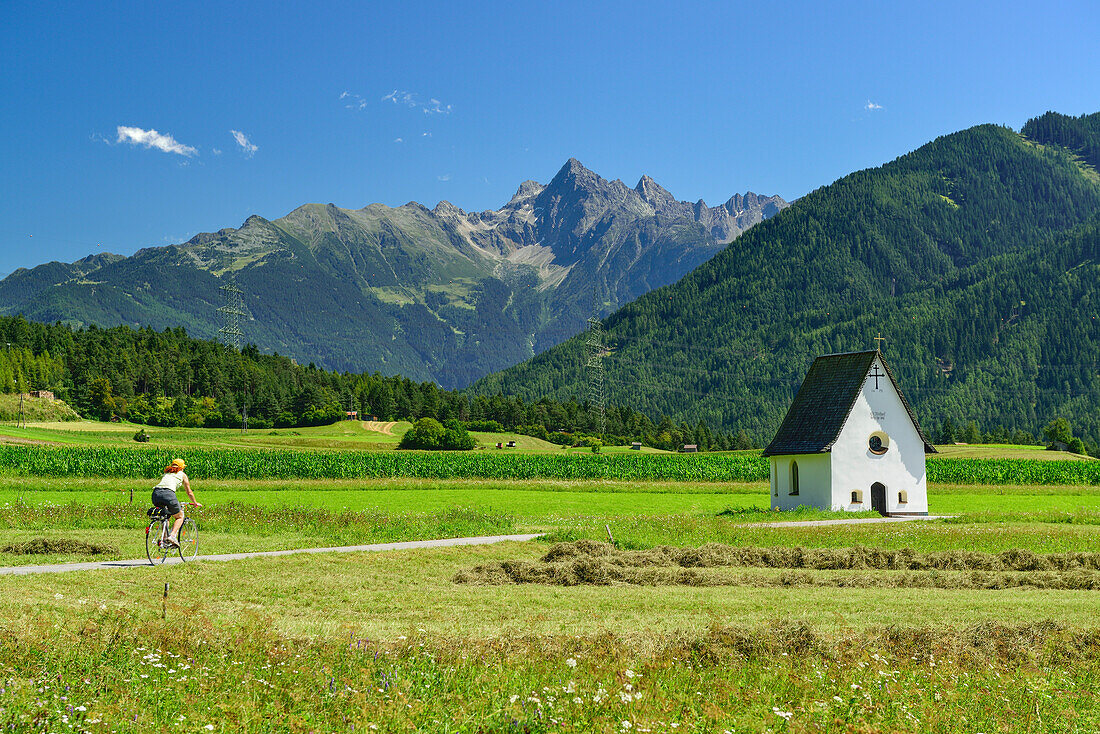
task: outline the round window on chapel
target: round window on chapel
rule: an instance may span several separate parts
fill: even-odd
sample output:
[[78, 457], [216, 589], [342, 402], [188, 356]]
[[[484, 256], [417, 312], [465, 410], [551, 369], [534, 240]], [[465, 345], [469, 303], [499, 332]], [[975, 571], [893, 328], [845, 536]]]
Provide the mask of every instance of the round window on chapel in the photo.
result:
[[889, 439], [883, 432], [876, 432], [869, 437], [869, 448], [872, 453], [877, 455], [881, 455], [886, 453], [889, 447]]

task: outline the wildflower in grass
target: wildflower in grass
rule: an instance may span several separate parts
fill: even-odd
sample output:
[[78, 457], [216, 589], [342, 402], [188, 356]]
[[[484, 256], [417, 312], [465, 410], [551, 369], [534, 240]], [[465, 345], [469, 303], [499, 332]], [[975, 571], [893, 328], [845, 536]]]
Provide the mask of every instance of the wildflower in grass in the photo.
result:
[[628, 721], [625, 720], [621, 722], [621, 726], [623, 730], [628, 730], [633, 727], [632, 726], [632, 722]]
[[787, 721], [789, 721], [793, 715], [793, 712], [784, 711], [777, 707], [772, 708], [773, 713]]
[[59, 593], [55, 593], [54, 598], [57, 600], [63, 599], [63, 595]]
[[572, 668], [576, 668], [577, 664], [577, 663], [576, 659], [571, 657], [572, 658], [568, 658], [565, 662], [568, 667]]

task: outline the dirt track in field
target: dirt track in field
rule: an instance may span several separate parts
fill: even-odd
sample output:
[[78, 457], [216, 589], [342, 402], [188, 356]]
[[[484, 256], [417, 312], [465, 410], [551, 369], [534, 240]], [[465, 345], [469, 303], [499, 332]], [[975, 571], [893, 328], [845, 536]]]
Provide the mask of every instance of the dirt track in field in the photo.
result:
[[364, 421], [362, 423], [363, 428], [368, 431], [377, 432], [387, 435], [393, 436], [393, 428], [397, 422]]

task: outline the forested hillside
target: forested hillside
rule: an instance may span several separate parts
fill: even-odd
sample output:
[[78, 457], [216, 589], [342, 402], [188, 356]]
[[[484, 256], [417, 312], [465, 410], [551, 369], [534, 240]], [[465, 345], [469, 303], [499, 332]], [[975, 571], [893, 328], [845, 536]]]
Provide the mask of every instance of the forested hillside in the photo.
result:
[[[612, 351], [605, 361], [610, 396], [644, 411], [706, 421], [729, 430], [746, 429], [758, 443], [771, 437], [811, 361], [821, 354], [873, 348], [879, 332], [886, 338], [884, 352], [924, 424], [933, 432], [945, 418], [1035, 432], [1055, 416], [1067, 417], [1095, 445], [1100, 438], [1100, 183], [1093, 166], [1100, 137], [1100, 115], [1072, 118], [1050, 113], [1026, 124], [1023, 134], [988, 124], [943, 137], [880, 168], [859, 171], [807, 195], [774, 218], [749, 231], [720, 254], [673, 285], [653, 291], [614, 313], [605, 323]], [[563, 397], [583, 394], [583, 339], [576, 338], [527, 362], [476, 383], [475, 392]]]
[[[239, 352], [218, 343], [189, 338], [183, 329], [156, 330], [123, 328], [75, 330], [65, 325], [48, 325], [0, 316], [0, 393], [50, 389], [87, 417], [104, 420], [117, 417], [159, 426], [239, 427], [246, 407], [252, 429], [324, 424], [344, 419], [349, 410], [384, 420], [453, 419], [475, 423], [494, 421], [501, 427], [565, 444], [577, 439], [569, 434], [598, 432], [596, 413], [577, 401], [534, 400], [498, 396], [470, 396], [441, 388], [434, 383], [378, 374], [339, 373], [297, 364], [286, 356], [260, 354], [253, 345]], [[640, 440], [658, 448], [675, 449], [683, 443], [696, 443], [702, 448], [750, 448], [747, 437], [713, 431], [701, 422], [673, 424], [667, 417], [654, 421], [630, 408], [612, 405], [607, 410], [606, 433], [613, 441]]]

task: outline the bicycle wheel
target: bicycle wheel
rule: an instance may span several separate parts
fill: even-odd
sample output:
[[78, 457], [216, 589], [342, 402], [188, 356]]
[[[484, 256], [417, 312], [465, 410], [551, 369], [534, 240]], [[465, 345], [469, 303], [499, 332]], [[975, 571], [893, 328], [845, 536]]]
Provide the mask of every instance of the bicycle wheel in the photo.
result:
[[162, 562], [162, 552], [160, 540], [163, 532], [162, 520], [158, 519], [152, 519], [146, 528], [146, 541], [147, 557], [151, 565], [155, 565], [158, 561]]
[[197, 555], [197, 527], [195, 522], [192, 518], [186, 517], [180, 529], [178, 535], [180, 557], [185, 562], [194, 560]]

